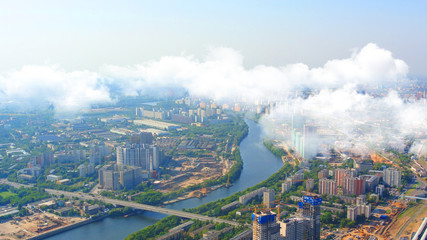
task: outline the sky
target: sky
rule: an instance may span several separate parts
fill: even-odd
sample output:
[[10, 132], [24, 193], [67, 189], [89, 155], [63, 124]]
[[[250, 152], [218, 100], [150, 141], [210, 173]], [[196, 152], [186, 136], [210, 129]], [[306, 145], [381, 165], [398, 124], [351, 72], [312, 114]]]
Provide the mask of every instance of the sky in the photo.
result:
[[[84, 0], [62, 1], [56, 0], [0, 1], [0, 111], [26, 111], [53, 106], [57, 115], [78, 114], [96, 104], [114, 103], [122, 96], [162, 96], [176, 92], [232, 103], [236, 100], [254, 103], [276, 101], [277, 105], [270, 115], [263, 117], [260, 122], [267, 127], [272, 122], [280, 124], [290, 119], [295, 112], [302, 112], [314, 119], [330, 119], [332, 115], [337, 117], [333, 124], [341, 131], [351, 135], [361, 122], [371, 126], [381, 123], [388, 123], [375, 133], [374, 142], [384, 141], [401, 149], [406, 143], [406, 135], [424, 136], [427, 128], [427, 101], [406, 101], [394, 89], [389, 89], [380, 97], [372, 97], [359, 89], [376, 89], [382, 86], [394, 86], [410, 78], [427, 79], [427, 1], [353, 1], [253, 1], [249, 0], [223, 1], [132, 1]], [[303, 99], [294, 93], [308, 88], [316, 88], [316, 93]]]
[[67, 71], [98, 71], [108, 65], [129, 66], [150, 61], [156, 61], [165, 56], [194, 56], [200, 59], [209, 54], [211, 48], [231, 48], [243, 56], [243, 65], [249, 69], [258, 65], [281, 66], [302, 62], [311, 68], [323, 66], [328, 60], [346, 58], [356, 49], [360, 49], [369, 43], [373, 43], [392, 52], [394, 57], [405, 61], [409, 68], [408, 75], [427, 76], [427, 24], [427, 1], [247, 1], [119, 1], [77, 0], [73, 1], [45, 0], [20, 1], [0, 1], [0, 73], [16, 71], [27, 65], [55, 65]]

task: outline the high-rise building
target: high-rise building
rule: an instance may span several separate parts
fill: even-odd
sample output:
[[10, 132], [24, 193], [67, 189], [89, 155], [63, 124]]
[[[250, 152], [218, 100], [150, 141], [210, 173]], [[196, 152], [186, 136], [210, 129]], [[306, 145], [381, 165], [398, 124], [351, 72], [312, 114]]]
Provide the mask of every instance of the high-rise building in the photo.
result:
[[98, 143], [94, 143], [89, 146], [90, 148], [89, 162], [94, 165], [100, 164], [103, 161], [104, 157], [111, 153], [111, 148], [107, 146], [106, 146], [104, 142], [100, 142]]
[[120, 179], [119, 181], [122, 188], [131, 189], [137, 186], [138, 184], [142, 182], [142, 175], [141, 168], [139, 167], [133, 167], [125, 166], [127, 167], [122, 167], [119, 172], [120, 172]]
[[265, 207], [265, 208], [269, 209], [274, 207], [275, 195], [275, 191], [272, 189], [267, 189], [263, 194], [263, 203]]
[[306, 182], [306, 187], [307, 191], [312, 191], [314, 188], [314, 179], [307, 179]]
[[253, 239], [256, 240], [278, 240], [283, 239], [280, 235], [280, 227], [279, 223], [276, 222], [276, 215], [274, 212], [268, 211], [262, 211], [260, 212], [254, 213], [252, 214], [253, 226]]
[[142, 179], [142, 168], [138, 167], [128, 166], [122, 166], [115, 164], [106, 165], [101, 168], [99, 172], [99, 181], [102, 188], [109, 190], [120, 190], [124, 188], [130, 189], [141, 183]]
[[141, 133], [137, 133], [130, 135], [130, 143], [133, 144], [152, 144], [153, 142], [153, 136], [151, 132], [139, 132]]
[[309, 219], [309, 224], [308, 226], [311, 231], [308, 231], [309, 234], [307, 239], [314, 240], [320, 239], [320, 206], [322, 202], [322, 198], [314, 196], [304, 196], [303, 198], [303, 202], [299, 202], [299, 207], [302, 208], [302, 216]]
[[314, 158], [317, 155], [318, 151], [318, 141], [317, 130], [317, 126], [308, 125], [304, 125], [303, 146], [302, 157], [307, 160]]
[[353, 221], [356, 221], [357, 213], [357, 208], [359, 207], [355, 206], [348, 206], [347, 209], [347, 218]]
[[292, 180], [285, 180], [282, 184], [282, 193], [284, 193], [290, 191], [290, 190], [292, 186]]
[[319, 171], [318, 174], [318, 179], [327, 178], [329, 175], [329, 170], [327, 169], [323, 169]]
[[89, 175], [93, 174], [95, 171], [93, 164], [87, 164], [89, 165], [82, 164], [78, 166], [79, 177], [87, 177]]
[[312, 235], [308, 232], [312, 229], [308, 228], [309, 224], [310, 226], [310, 221], [308, 218], [298, 217], [296, 218], [291, 218], [285, 219], [279, 222], [280, 226], [280, 232], [281, 238], [282, 236], [284, 240], [303, 240], [308, 239], [309, 235]]
[[34, 157], [31, 157], [29, 162], [28, 165], [30, 167], [38, 166], [42, 168], [49, 166], [54, 163], [54, 154], [52, 153], [43, 153], [39, 155]]
[[142, 167], [143, 170], [147, 170], [151, 171], [156, 170], [159, 166], [159, 151], [157, 147], [153, 146], [146, 145], [133, 144], [131, 145], [126, 145], [121, 147], [117, 147], [117, 164], [120, 165], [134, 166], [138, 167]]
[[383, 195], [383, 193], [385, 189], [384, 185], [378, 185], [375, 190], [375, 194], [376, 192], [381, 198]]
[[363, 175], [359, 177], [363, 178], [365, 181], [365, 192], [367, 192], [374, 191], [376, 187], [378, 184], [379, 180], [377, 176], [375, 175]]
[[116, 191], [121, 189], [120, 182], [119, 183], [120, 178], [120, 174], [115, 168], [113, 165], [106, 165], [99, 170], [99, 182], [102, 188], [108, 190], [112, 190]]
[[356, 221], [357, 216], [365, 216], [365, 218], [369, 218], [371, 213], [371, 204], [368, 204], [364, 203], [362, 204], [361, 204], [353, 206], [348, 206], [347, 209], [347, 218], [351, 220]]
[[293, 184], [295, 184], [300, 181], [304, 179], [304, 171], [302, 170], [300, 170], [296, 172], [291, 178], [293, 182]]
[[363, 178], [355, 177], [347, 177], [344, 179], [343, 194], [348, 195], [355, 195], [357, 196], [365, 193], [365, 181]]
[[323, 178], [319, 180], [319, 192], [320, 194], [335, 195], [337, 194], [337, 182], [335, 181], [336, 180]]
[[401, 171], [400, 171], [395, 168], [388, 168], [384, 170], [384, 174], [383, 179], [385, 183], [389, 186], [393, 187], [397, 187], [397, 188], [401, 186]]
[[335, 169], [335, 174], [334, 172], [336, 182], [337, 184], [337, 186], [343, 186], [344, 184], [344, 179], [349, 175], [348, 170], [344, 169]]

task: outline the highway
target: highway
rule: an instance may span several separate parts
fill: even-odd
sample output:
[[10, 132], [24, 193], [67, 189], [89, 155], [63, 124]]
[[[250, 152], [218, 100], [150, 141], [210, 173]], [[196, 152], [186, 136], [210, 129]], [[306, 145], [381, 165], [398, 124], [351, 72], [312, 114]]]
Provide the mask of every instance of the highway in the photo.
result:
[[[96, 196], [91, 196], [91, 195], [79, 192], [70, 192], [51, 189], [44, 189], [47, 193], [58, 196], [63, 195], [69, 198], [75, 197], [80, 199], [87, 200], [99, 200], [111, 204], [130, 207], [137, 209], [149, 211], [186, 218], [191, 219], [195, 219], [203, 221], [212, 221], [218, 223], [224, 223], [235, 226], [240, 225], [236, 222], [207, 216], [171, 209], [159, 207], [127, 201], [118, 200], [114, 199], [106, 198], [98, 195]], [[7, 181], [6, 179], [1, 179], [0, 183], [4, 183], [10, 185], [14, 187], [32, 187], [32, 185], [26, 185]]]

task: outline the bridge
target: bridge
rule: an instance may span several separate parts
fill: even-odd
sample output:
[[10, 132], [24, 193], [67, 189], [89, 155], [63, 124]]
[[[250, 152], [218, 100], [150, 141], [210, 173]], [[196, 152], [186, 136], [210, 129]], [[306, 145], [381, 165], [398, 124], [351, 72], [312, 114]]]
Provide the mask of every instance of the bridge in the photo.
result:
[[[75, 197], [80, 199], [87, 200], [98, 200], [110, 204], [130, 207], [136, 209], [160, 213], [168, 215], [172, 215], [184, 218], [201, 220], [202, 221], [211, 221], [217, 223], [224, 223], [235, 226], [240, 225], [236, 222], [197, 214], [171, 209], [133, 202], [113, 199], [107, 198], [100, 196], [91, 196], [91, 195], [79, 192], [73, 192], [63, 191], [51, 189], [44, 189], [47, 193], [58, 196], [63, 195], [69, 198]], [[6, 180], [2, 180], [0, 183], [4, 183], [10, 185], [14, 187], [32, 187], [32, 185], [27, 185], [10, 182]]]
[[406, 198], [420, 200], [427, 200], [427, 198], [412, 196], [407, 196], [402, 194], [400, 197], [402, 199]]

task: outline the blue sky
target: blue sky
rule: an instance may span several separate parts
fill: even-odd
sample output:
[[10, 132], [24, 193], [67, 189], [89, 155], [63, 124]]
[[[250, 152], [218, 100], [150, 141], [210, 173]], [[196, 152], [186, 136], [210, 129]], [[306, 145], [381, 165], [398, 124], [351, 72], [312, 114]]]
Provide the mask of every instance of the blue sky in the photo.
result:
[[167, 55], [192, 55], [204, 57], [209, 47], [227, 47], [235, 49], [244, 56], [244, 64], [248, 67], [261, 64], [277, 66], [301, 62], [313, 67], [322, 66], [327, 60], [348, 57], [352, 49], [361, 48], [371, 42], [392, 52], [394, 57], [404, 60], [409, 66], [409, 74], [427, 76], [427, 14], [427, 1], [227, 1], [53, 1], [18, 1], [0, 1], [0, 72], [15, 70], [30, 64], [57, 64], [68, 70], [96, 70], [106, 64], [129, 65], [149, 61]]

